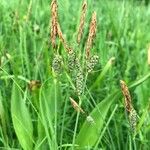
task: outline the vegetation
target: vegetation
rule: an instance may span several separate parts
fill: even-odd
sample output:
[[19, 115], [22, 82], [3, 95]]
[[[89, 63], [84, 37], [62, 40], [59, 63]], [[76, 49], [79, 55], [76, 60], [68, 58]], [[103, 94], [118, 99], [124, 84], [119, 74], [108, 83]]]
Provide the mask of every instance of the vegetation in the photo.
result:
[[149, 46], [150, 38], [150, 30], [149, 26], [150, 18], [150, 4], [146, 1], [131, 1], [127, 0], [123, 1], [115, 0], [98, 1], [94, 0], [80, 1], [74, 0], [54, 0], [50, 1], [34, 0], [1, 0], [0, 5], [0, 127], [0, 149], [48, 150], [46, 149], [54, 150], [58, 149], [62, 150], [73, 149], [85, 150], [112, 149], [116, 150], [129, 149], [142, 149], [147, 150], [150, 146], [150, 93], [149, 89], [150, 81], [150, 50]]

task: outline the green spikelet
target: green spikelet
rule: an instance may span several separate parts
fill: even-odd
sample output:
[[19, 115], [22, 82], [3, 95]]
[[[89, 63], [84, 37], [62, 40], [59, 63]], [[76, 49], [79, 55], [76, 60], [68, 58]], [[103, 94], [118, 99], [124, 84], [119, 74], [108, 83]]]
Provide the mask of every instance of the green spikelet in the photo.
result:
[[76, 58], [75, 63], [75, 68], [79, 71], [80, 70], [81, 72], [81, 69], [80, 62], [78, 58]]
[[79, 97], [83, 92], [83, 75], [81, 70], [79, 70], [76, 77], [76, 90]]
[[133, 109], [135, 108], [132, 108], [130, 113], [129, 116], [129, 120], [132, 131], [134, 132], [136, 128], [137, 122], [137, 114], [135, 110]]
[[77, 72], [76, 77], [76, 89], [78, 96], [82, 96], [81, 95], [83, 92], [83, 87], [84, 89], [83, 85], [84, 79], [83, 72], [81, 67], [80, 62], [78, 58], [76, 58], [75, 64], [75, 68]]
[[95, 66], [98, 62], [99, 57], [96, 55], [93, 56], [88, 60], [87, 65], [87, 71], [88, 73], [92, 72]]
[[52, 67], [55, 73], [58, 74], [61, 72], [61, 67], [62, 57], [59, 55], [55, 55], [52, 63]]
[[68, 68], [71, 73], [73, 71], [75, 66], [76, 56], [75, 52], [71, 51], [70, 53], [69, 51], [68, 58]]

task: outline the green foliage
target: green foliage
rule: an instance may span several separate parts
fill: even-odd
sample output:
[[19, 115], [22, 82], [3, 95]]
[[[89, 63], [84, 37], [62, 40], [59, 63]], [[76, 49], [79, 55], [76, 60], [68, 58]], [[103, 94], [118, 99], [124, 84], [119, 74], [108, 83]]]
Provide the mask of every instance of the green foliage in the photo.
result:
[[[150, 143], [150, 116], [149, 112], [150, 100], [150, 94], [149, 90], [150, 80], [150, 69], [147, 63], [147, 51], [150, 40], [150, 30], [149, 26], [150, 18], [150, 4], [146, 1], [126, 0], [122, 1], [116, 0], [102, 0], [100, 1], [88, 0], [86, 21], [82, 39], [79, 46], [76, 42], [76, 36], [80, 18], [82, 1], [68, 0], [58, 0], [58, 19], [65, 39], [70, 47], [74, 49], [73, 55], [68, 55], [62, 43], [58, 38], [56, 41], [56, 49], [53, 49], [50, 42], [50, 35], [49, 22], [51, 18], [50, 13], [50, 1], [32, 0], [32, 4], [30, 12], [28, 10], [31, 0], [1, 0], [0, 5], [0, 127], [0, 149], [9, 149], [42, 150], [49, 149], [53, 150], [58, 149], [62, 150], [69, 149], [117, 149], [121, 150], [128, 149], [149, 149]], [[126, 114], [124, 110], [124, 104], [119, 83], [120, 80], [125, 80], [129, 88], [131, 95], [133, 104], [138, 116], [137, 121], [136, 133], [132, 134]], [[85, 50], [89, 27], [91, 16], [94, 10], [97, 14], [97, 31], [93, 46], [90, 52], [91, 56], [96, 56], [97, 65], [91, 60], [88, 74], [87, 69], [87, 60], [85, 60]], [[85, 112], [84, 114], [73, 109], [68, 97], [73, 98]], [[40, 85], [32, 85], [36, 88], [31, 88], [31, 81], [40, 81]], [[82, 75], [79, 81], [80, 84], [76, 84], [77, 74]], [[60, 56], [60, 60], [55, 56]], [[81, 88], [77, 88], [81, 84]]]
[[[33, 127], [31, 117], [29, 113], [29, 111], [25, 103], [26, 103], [26, 96], [25, 94], [25, 99], [23, 99], [21, 94], [20, 89], [16, 84], [15, 82], [13, 85], [11, 101], [11, 110], [12, 120], [15, 132], [21, 145], [25, 150], [29, 150], [33, 148]], [[26, 94], [26, 92], [24, 93]]]

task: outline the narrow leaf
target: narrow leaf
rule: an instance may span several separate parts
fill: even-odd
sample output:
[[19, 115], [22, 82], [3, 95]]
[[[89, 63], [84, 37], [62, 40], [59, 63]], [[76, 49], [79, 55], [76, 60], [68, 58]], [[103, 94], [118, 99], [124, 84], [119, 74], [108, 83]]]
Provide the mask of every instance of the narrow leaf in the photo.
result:
[[12, 90], [11, 105], [11, 114], [14, 128], [18, 139], [20, 143], [20, 144], [24, 150], [29, 150], [33, 149], [33, 131], [32, 121], [28, 110], [24, 100], [23, 101], [22, 96], [19, 88], [14, 82]]
[[80, 148], [84, 148], [86, 146], [93, 146], [95, 144], [99, 137], [104, 123], [105, 121], [106, 116], [109, 109], [114, 99], [115, 100], [119, 94], [115, 92], [112, 94], [107, 98], [98, 104], [96, 108], [94, 109], [90, 115], [93, 119], [94, 121], [95, 122], [91, 124], [91, 123], [86, 120], [83, 125], [78, 135], [76, 140], [76, 144], [79, 145]]

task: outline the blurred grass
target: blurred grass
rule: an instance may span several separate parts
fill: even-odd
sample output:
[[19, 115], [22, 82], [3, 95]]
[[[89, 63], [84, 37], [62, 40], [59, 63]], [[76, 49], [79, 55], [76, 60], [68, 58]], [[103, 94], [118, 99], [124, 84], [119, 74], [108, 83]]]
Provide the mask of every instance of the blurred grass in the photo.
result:
[[[63, 73], [57, 81], [57, 86], [51, 71], [51, 67], [54, 51], [50, 45], [50, 32], [49, 28], [50, 14], [50, 1], [33, 0], [29, 20], [26, 20], [28, 14], [29, 0], [1, 0], [0, 3], [0, 126], [0, 147], [3, 149], [15, 148], [20, 150], [22, 145], [19, 141], [13, 120], [10, 108], [12, 102], [11, 98], [13, 81], [17, 81], [22, 90], [22, 95], [28, 94], [25, 100], [26, 108], [29, 112], [32, 119], [33, 128], [33, 143], [34, 149], [66, 149], [72, 145], [73, 133], [76, 120], [76, 113], [72, 108], [69, 102], [69, 96], [77, 97], [73, 90], [72, 80], [67, 74]], [[95, 72], [88, 76], [87, 85], [87, 91], [86, 95], [82, 97], [82, 107], [89, 113], [93, 111], [101, 101], [119, 89], [119, 80], [123, 79], [128, 83], [132, 83], [142, 78], [150, 72], [147, 60], [147, 51], [150, 40], [150, 4], [145, 5], [143, 1], [126, 0], [122, 1], [116, 0], [108, 0], [104, 1], [88, 0], [88, 12], [86, 20], [86, 26], [81, 45], [77, 48], [76, 39], [76, 33], [78, 26], [82, 1], [64, 0], [58, 0], [59, 10], [59, 21], [65, 37], [71, 46], [75, 47], [75, 50], [82, 54], [84, 51], [84, 44], [87, 38], [90, 18], [93, 11], [97, 11], [97, 19], [98, 25], [96, 38], [92, 49], [92, 53], [97, 53], [100, 57], [100, 61]], [[149, 85], [150, 85], [149, 77], [145, 82], [131, 89], [133, 103], [139, 116], [140, 127], [137, 135], [134, 140], [130, 133], [128, 122], [125, 117], [123, 102], [121, 96], [117, 97], [116, 101], [112, 103], [105, 120], [102, 119], [106, 128], [101, 139], [97, 144], [99, 149], [149, 149], [150, 131], [149, 101], [150, 97]], [[33, 91], [27, 89], [29, 80], [40, 80], [42, 84], [43, 88]], [[111, 57], [115, 57], [115, 60], [111, 67], [104, 73], [104, 68]], [[80, 114], [78, 123], [77, 134], [79, 132], [85, 119]], [[60, 43], [60, 53], [65, 61], [67, 56], [66, 51]], [[109, 117], [114, 110], [117, 103], [119, 106], [115, 108], [115, 112], [107, 124]], [[100, 76], [100, 80], [95, 80]], [[85, 149], [92, 148], [87, 146]], [[98, 113], [100, 118], [102, 114]], [[21, 80], [18, 76], [22, 76]], [[60, 87], [61, 90], [57, 91]]]

